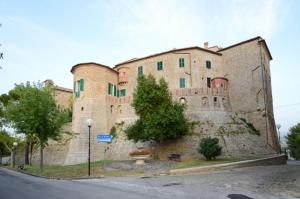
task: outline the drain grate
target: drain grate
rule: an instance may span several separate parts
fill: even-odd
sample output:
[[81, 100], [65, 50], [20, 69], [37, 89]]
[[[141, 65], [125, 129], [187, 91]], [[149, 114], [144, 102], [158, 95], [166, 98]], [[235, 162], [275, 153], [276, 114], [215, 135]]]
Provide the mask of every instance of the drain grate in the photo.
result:
[[182, 185], [182, 183], [174, 182], [172, 183], [165, 184], [163, 185], [164, 187], [171, 186]]
[[245, 195], [239, 194], [229, 194], [227, 197], [231, 199], [254, 199], [252, 198], [251, 198]]
[[152, 177], [149, 176], [143, 176], [139, 178], [143, 179], [147, 179]]

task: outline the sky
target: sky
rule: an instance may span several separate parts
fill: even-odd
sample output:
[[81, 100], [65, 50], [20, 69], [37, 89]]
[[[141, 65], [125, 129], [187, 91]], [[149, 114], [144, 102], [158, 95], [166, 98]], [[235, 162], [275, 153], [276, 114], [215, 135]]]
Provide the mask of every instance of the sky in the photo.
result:
[[0, 52], [4, 55], [0, 62], [0, 94], [5, 93], [14, 87], [15, 83], [43, 81], [50, 78], [58, 85], [72, 88], [72, 75], [69, 71], [74, 64], [85, 62], [95, 62], [111, 66], [134, 57], [140, 57], [177, 48], [196, 46], [202, 47], [204, 42], [208, 41], [210, 45], [218, 45], [224, 47], [261, 35], [266, 41], [272, 54], [271, 69], [274, 111], [276, 124], [281, 124], [281, 133], [285, 135], [290, 127], [300, 122], [300, 61], [300, 1], [296, 0], [204, 0], [127, 0], [90, 0], [86, 1], [82, 0], [29, 0], [25, 1], [9, 0], [0, 0]]

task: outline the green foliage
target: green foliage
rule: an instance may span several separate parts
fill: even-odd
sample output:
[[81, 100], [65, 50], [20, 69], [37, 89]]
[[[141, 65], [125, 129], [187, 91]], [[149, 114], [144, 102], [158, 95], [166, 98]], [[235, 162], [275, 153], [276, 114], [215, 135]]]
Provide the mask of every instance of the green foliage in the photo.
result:
[[49, 138], [56, 140], [60, 137], [60, 129], [67, 119], [67, 112], [63, 111], [56, 105], [51, 88], [44, 88], [39, 84], [34, 84], [32, 85], [28, 82], [25, 84], [16, 85], [14, 89], [10, 93], [18, 97], [8, 102], [5, 116], [12, 126], [17, 132], [22, 133], [26, 135], [34, 136], [38, 138], [40, 146], [44, 147], [46, 145]]
[[288, 149], [289, 149], [291, 157], [296, 158], [294, 159], [299, 160], [300, 158], [300, 123], [298, 123], [298, 124], [290, 128], [290, 133], [286, 136], [287, 140]]
[[198, 152], [205, 156], [207, 160], [215, 159], [217, 156], [221, 155], [221, 152], [222, 148], [218, 145], [219, 141], [218, 138], [213, 138], [207, 137], [209, 138], [203, 138], [200, 143], [199, 145]]
[[252, 123], [248, 122], [247, 121], [245, 118], [239, 118], [246, 126], [249, 130], [249, 133], [252, 134], [256, 135], [260, 135], [260, 131], [254, 127], [254, 125]]
[[130, 125], [124, 130], [127, 135], [128, 139], [134, 140], [135, 142], [142, 141], [150, 141], [163, 142], [169, 140], [173, 140], [181, 137], [187, 134], [189, 129], [188, 122], [184, 115], [185, 106], [173, 101], [166, 82], [163, 78], [157, 83], [155, 79], [152, 75], [147, 76], [149, 77], [141, 76], [138, 79], [138, 84], [134, 92], [133, 97], [133, 101], [132, 106], [134, 107], [135, 111], [139, 118], [134, 124]]
[[0, 129], [0, 156], [2, 156], [9, 155], [11, 151], [12, 145], [13, 147], [13, 142], [16, 141], [13, 137], [9, 135], [9, 133], [2, 129], [1, 131]]
[[115, 138], [117, 134], [117, 128], [114, 126], [113, 126], [110, 131], [110, 135], [114, 136], [112, 137]]

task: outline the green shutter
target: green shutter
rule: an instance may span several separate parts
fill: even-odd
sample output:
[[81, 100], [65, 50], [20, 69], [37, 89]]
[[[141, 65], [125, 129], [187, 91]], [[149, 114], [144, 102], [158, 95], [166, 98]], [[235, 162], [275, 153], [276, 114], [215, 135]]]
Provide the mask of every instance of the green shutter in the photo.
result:
[[76, 81], [74, 81], [73, 90], [75, 94], [76, 88]]
[[159, 62], [157, 62], [157, 70], [160, 71], [158, 70], [163, 70], [163, 62], [161, 61]]
[[179, 61], [179, 67], [184, 67], [184, 58], [180, 58]]
[[124, 96], [126, 96], [126, 89], [124, 89]]
[[120, 91], [118, 89], [117, 91], [117, 97], [121, 96], [120, 95]]
[[108, 83], [108, 93], [110, 96], [111, 92], [111, 83]]
[[80, 79], [80, 91], [84, 91], [84, 79]]
[[114, 96], [117, 96], [117, 89], [115, 84], [114, 87]]
[[138, 76], [144, 75], [143, 74], [143, 66], [139, 66], [138, 69]]
[[179, 84], [180, 82], [180, 88], [185, 88], [185, 78], [180, 78]]

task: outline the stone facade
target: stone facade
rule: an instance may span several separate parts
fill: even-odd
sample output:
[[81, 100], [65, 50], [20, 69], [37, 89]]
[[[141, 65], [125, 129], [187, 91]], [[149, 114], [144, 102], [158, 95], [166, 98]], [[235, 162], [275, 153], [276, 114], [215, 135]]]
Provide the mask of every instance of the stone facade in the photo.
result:
[[[158, 79], [163, 78], [167, 81], [174, 100], [187, 104], [186, 114], [190, 121], [195, 121], [195, 127], [192, 133], [180, 140], [155, 146], [154, 155], [164, 160], [171, 153], [179, 153], [185, 158], [199, 157], [197, 149], [200, 139], [207, 136], [218, 137], [223, 148], [223, 154], [239, 156], [274, 154], [278, 152], [277, 136], [273, 112], [270, 70], [270, 62], [272, 58], [265, 41], [261, 37], [257, 37], [225, 48], [209, 47], [207, 43], [204, 48], [194, 47], [172, 50], [138, 59], [134, 59], [118, 64], [113, 68], [98, 63], [83, 63], [73, 66], [71, 70], [74, 76], [72, 130], [77, 136], [70, 140], [64, 163], [69, 164], [79, 163], [87, 161], [88, 141], [88, 128], [86, 122], [86, 118], [92, 118], [94, 122], [91, 128], [91, 149], [92, 161], [104, 158], [104, 151], [107, 147], [105, 158], [110, 159], [128, 159], [128, 153], [138, 145], [148, 145], [148, 143], [141, 143], [135, 144], [127, 140], [122, 129], [137, 118], [131, 105], [133, 92], [137, 84], [138, 75], [146, 75], [151, 74]], [[96, 134], [109, 134], [113, 126], [117, 126], [117, 136], [111, 144], [97, 143]]]

